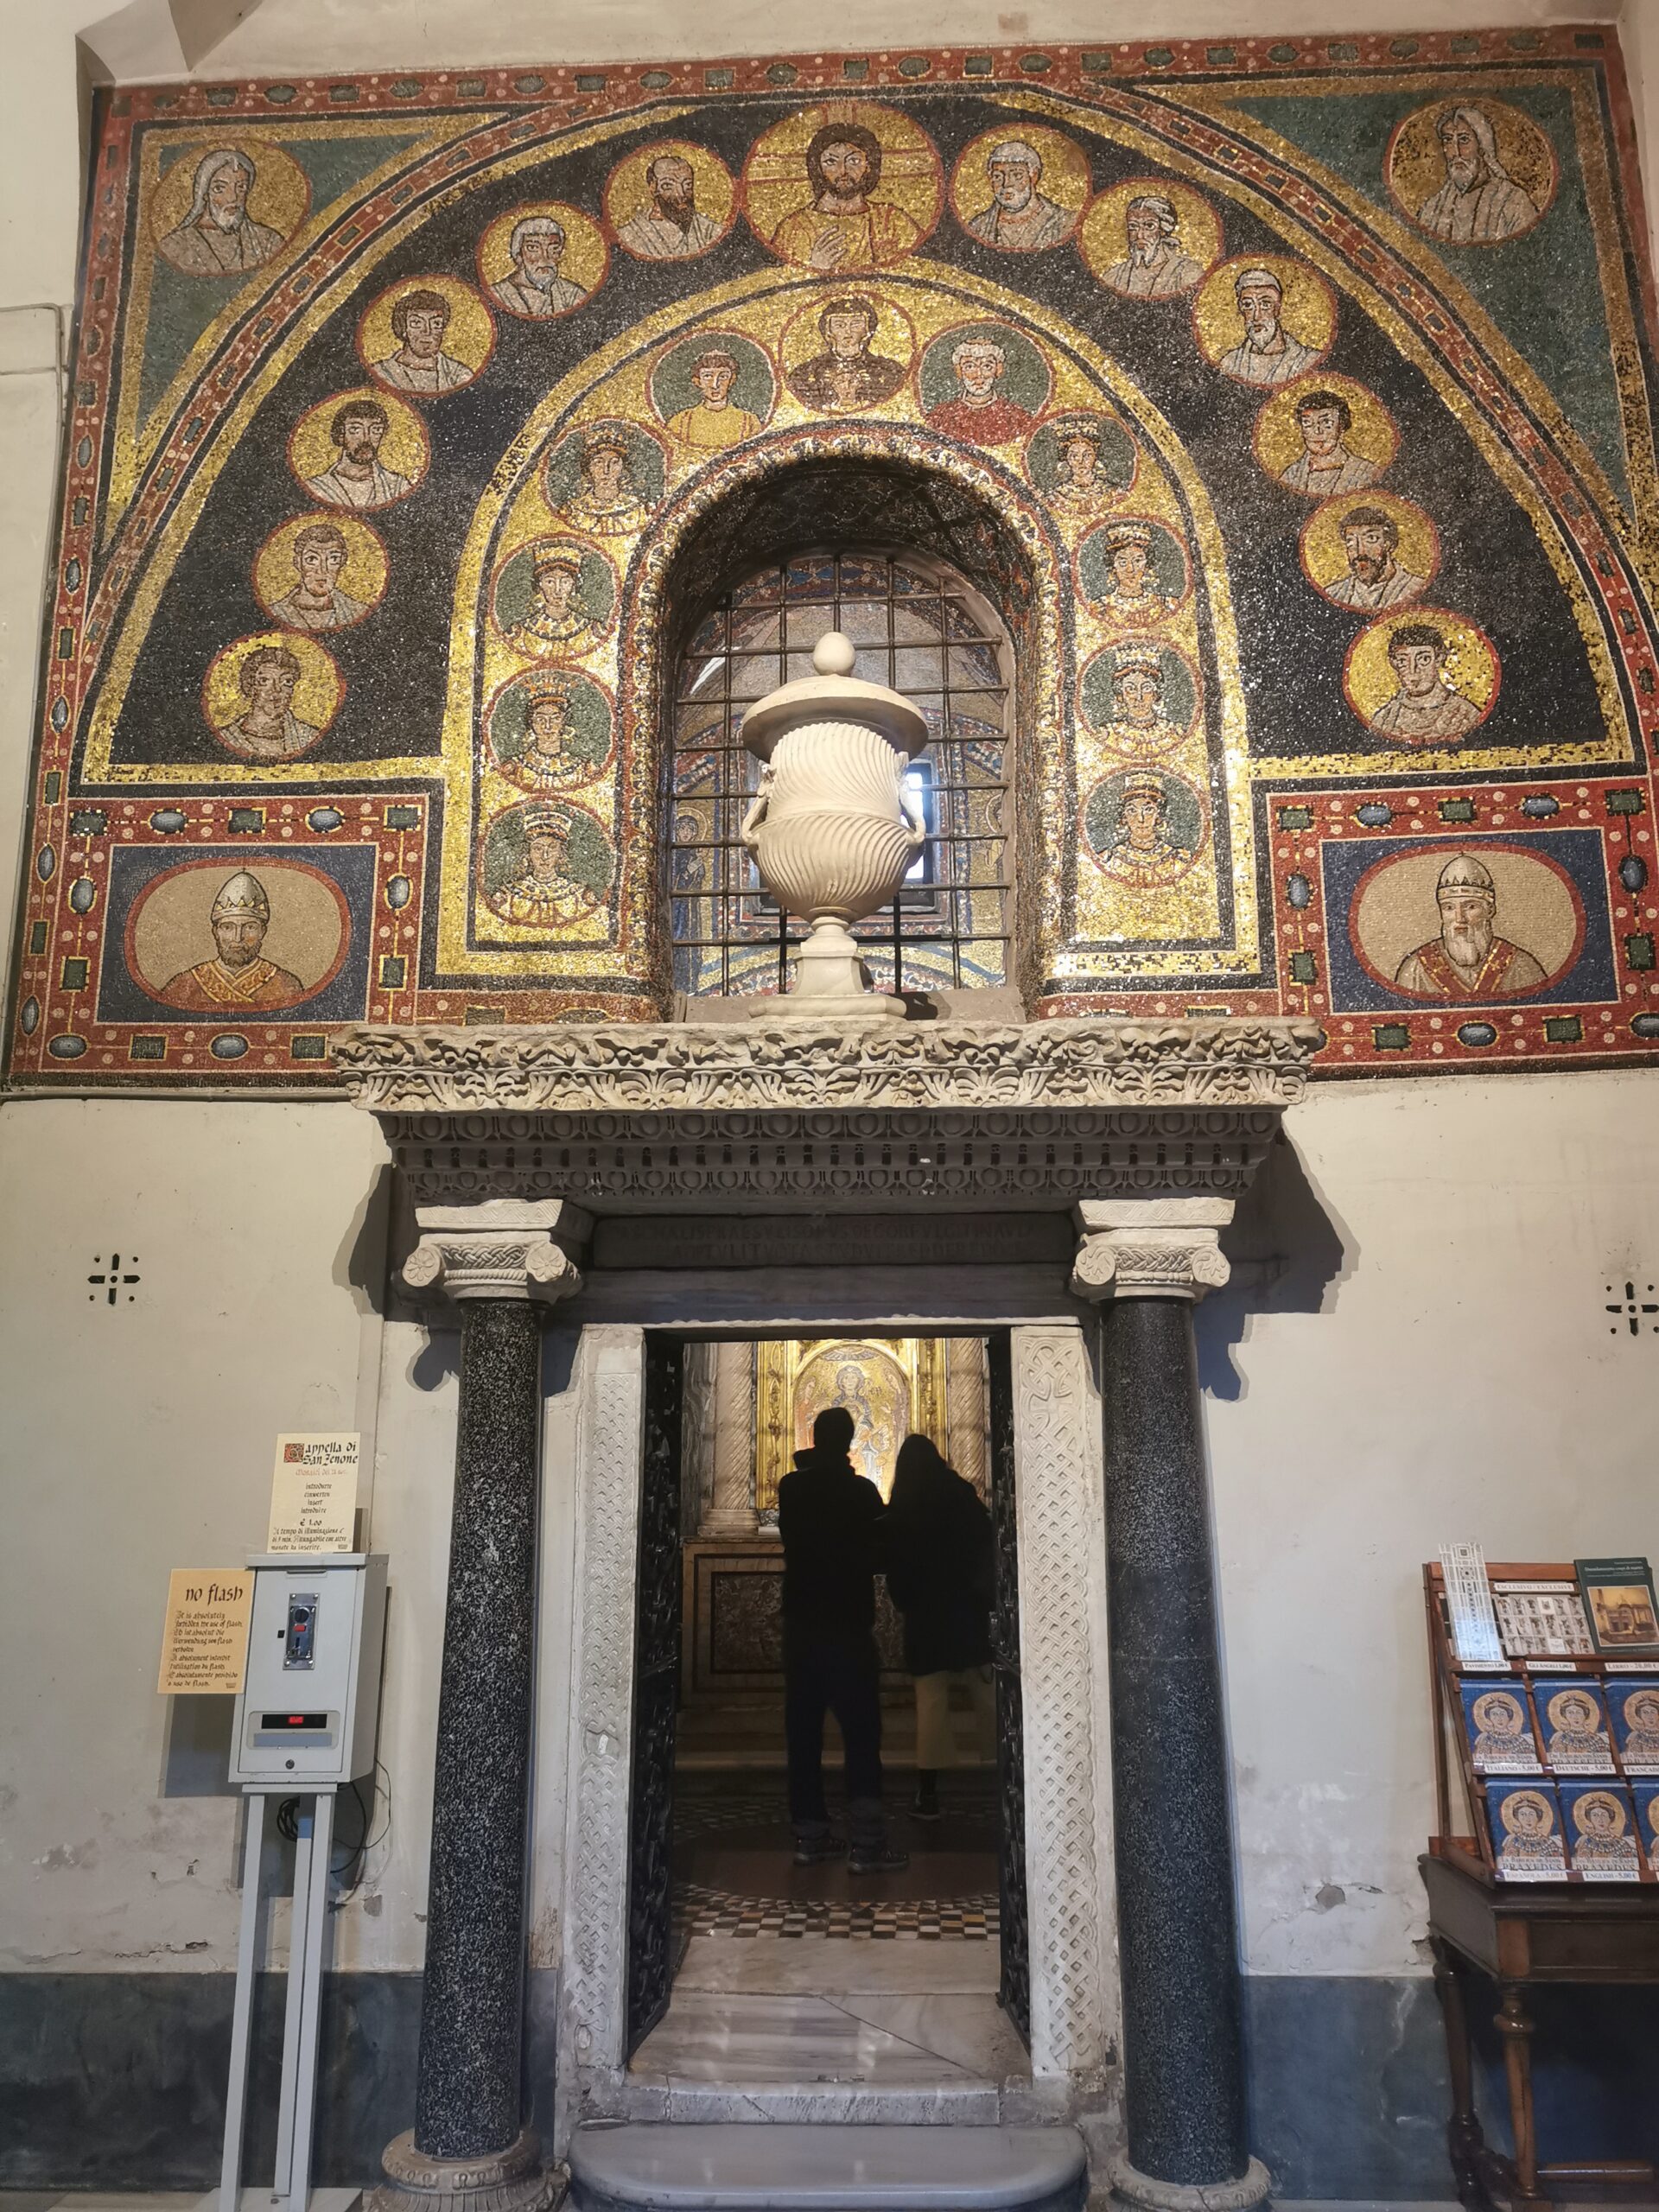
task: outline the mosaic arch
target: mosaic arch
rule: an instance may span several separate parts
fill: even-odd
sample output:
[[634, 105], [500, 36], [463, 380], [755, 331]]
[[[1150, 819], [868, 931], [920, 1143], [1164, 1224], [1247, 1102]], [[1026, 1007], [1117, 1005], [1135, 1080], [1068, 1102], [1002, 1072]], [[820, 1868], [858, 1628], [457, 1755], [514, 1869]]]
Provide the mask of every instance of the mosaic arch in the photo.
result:
[[949, 518], [948, 557], [1002, 609], [1016, 648], [1017, 978], [1032, 1014], [1274, 1012], [1317, 1018], [1329, 1073], [1637, 1060], [1659, 1047], [1653, 871], [1656, 472], [1652, 294], [1623, 69], [1611, 31], [1567, 29], [1436, 37], [960, 52], [144, 88], [101, 105], [8, 1059], [13, 1085], [327, 1086], [336, 1025], [655, 1018], [669, 991], [661, 868], [665, 673], [704, 556], [810, 484]]

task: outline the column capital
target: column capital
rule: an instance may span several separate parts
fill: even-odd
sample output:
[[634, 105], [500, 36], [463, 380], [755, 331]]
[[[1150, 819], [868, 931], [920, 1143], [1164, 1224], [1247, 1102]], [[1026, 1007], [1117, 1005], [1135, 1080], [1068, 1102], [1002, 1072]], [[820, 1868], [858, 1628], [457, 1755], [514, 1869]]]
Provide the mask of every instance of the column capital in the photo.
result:
[[419, 1241], [401, 1270], [404, 1283], [423, 1304], [439, 1306], [481, 1300], [555, 1302], [578, 1291], [582, 1280], [575, 1260], [592, 1231], [592, 1216], [568, 1201], [484, 1198], [469, 1204], [417, 1206]]
[[1230, 1264], [1218, 1248], [1219, 1233], [1231, 1220], [1234, 1201], [1226, 1198], [1166, 1196], [1083, 1201], [1071, 1210], [1081, 1238], [1071, 1281], [1073, 1294], [1094, 1301], [1130, 1298], [1165, 1298], [1194, 1302], [1229, 1281]]

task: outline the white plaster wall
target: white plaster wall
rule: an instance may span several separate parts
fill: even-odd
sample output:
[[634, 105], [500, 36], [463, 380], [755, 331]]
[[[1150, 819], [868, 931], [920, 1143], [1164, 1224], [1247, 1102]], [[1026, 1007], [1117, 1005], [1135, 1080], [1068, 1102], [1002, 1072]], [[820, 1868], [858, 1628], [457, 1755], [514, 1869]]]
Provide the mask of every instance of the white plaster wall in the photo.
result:
[[[227, 1967], [233, 1955], [235, 1805], [225, 1796], [165, 1794], [210, 1787], [218, 1745], [169, 1745], [153, 1676], [167, 1569], [235, 1560], [263, 1535], [271, 1437], [290, 1427], [377, 1427], [371, 1541], [391, 1553], [394, 1588], [380, 1752], [391, 1783], [391, 1827], [335, 1936], [342, 1964], [418, 1965], [454, 1415], [454, 1364], [407, 1323], [377, 1328], [344, 1268], [382, 1154], [372, 1127], [342, 1106], [53, 1101], [0, 1108], [0, 1354], [9, 1597], [0, 1630], [0, 1965]], [[1477, 1536], [1493, 1554], [1659, 1548], [1651, 1467], [1659, 1341], [1609, 1334], [1600, 1287], [1630, 1266], [1659, 1271], [1659, 1135], [1650, 1078], [1592, 1075], [1321, 1086], [1294, 1117], [1295, 1142], [1348, 1254], [1321, 1312], [1260, 1314], [1231, 1352], [1240, 1395], [1210, 1402], [1249, 1964], [1262, 1973], [1387, 1973], [1414, 1967], [1415, 1853], [1429, 1817], [1418, 1566], [1446, 1537]], [[80, 61], [129, 77], [275, 72], [799, 50], [822, 16], [755, 0], [574, 0], [552, 20], [538, 0], [140, 0], [100, 22], [97, 0], [0, 0], [0, 938], [9, 932], [31, 728], [61, 385], [59, 328], [73, 298], [82, 168]], [[1416, 0], [1149, 0], [1132, 24], [1140, 37], [1420, 28], [1436, 15]], [[1094, 0], [922, 0], [904, 22], [913, 43], [1099, 38]], [[540, 1700], [561, 1713], [569, 1667], [568, 1402], [550, 1400]], [[556, 1962], [561, 1774], [552, 1758], [537, 1774], [534, 1959]], [[1649, 176], [1659, 165], [1659, 0], [1632, 0], [1623, 12]], [[139, 1250], [140, 1300], [114, 1312], [86, 1303], [86, 1274], [113, 1241]], [[1459, 0], [1459, 23], [1605, 19], [1615, 9]], [[846, 0], [835, 20], [837, 47], [874, 45], [893, 28], [887, 0]]]
[[[163, 1603], [172, 1567], [236, 1566], [264, 1540], [274, 1440], [278, 1431], [350, 1428], [360, 1424], [359, 1370], [373, 1371], [376, 1328], [351, 1272], [377, 1261], [363, 1218], [382, 1148], [373, 1123], [344, 1107], [249, 1106], [227, 1116], [207, 1104], [112, 1101], [9, 1105], [0, 1116], [0, 1210], [9, 1262], [0, 1276], [0, 1402], [4, 1403], [4, 1595], [0, 1626], [0, 1966], [90, 1969], [118, 1966], [234, 1964], [237, 1801], [225, 1793], [228, 1701], [161, 1699], [155, 1694]], [[111, 1308], [87, 1275], [106, 1270], [114, 1251], [140, 1280]], [[393, 1667], [389, 1721], [396, 1742], [402, 1691]], [[401, 1550], [393, 1570], [400, 1588], [414, 1567]], [[384, 1518], [396, 1529], [394, 1484]]]
[[1659, 1559], [1659, 1489], [1654, 1473], [1659, 1332], [1632, 1338], [1605, 1311], [1607, 1282], [1659, 1281], [1659, 1087], [1649, 1076], [1611, 1074], [1323, 1085], [1288, 1123], [1308, 1180], [1342, 1240], [1342, 1270], [1315, 1313], [1258, 1313], [1230, 1353], [1240, 1395], [1207, 1400], [1235, 1764], [1247, 1957], [1254, 1971], [1307, 1974], [1396, 1973], [1418, 1965], [1421, 1893], [1414, 1864], [1432, 1823], [1432, 1755], [1421, 1567], [1446, 1541], [1478, 1540], [1491, 1559], [1541, 1560], [1637, 1551]]

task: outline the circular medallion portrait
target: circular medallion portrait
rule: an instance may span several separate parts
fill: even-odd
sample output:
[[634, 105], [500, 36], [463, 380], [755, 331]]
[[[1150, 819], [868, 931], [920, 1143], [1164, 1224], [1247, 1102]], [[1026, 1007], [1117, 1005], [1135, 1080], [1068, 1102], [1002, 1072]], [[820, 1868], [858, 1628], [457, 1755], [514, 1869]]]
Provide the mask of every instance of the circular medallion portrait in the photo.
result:
[[124, 933], [129, 970], [149, 995], [184, 1014], [229, 1019], [257, 1008], [273, 1012], [298, 1006], [332, 983], [345, 960], [352, 933], [349, 910], [341, 887], [323, 870], [261, 851], [248, 867], [230, 867], [223, 858], [189, 861], [152, 879], [132, 903]]
[[1205, 279], [1193, 296], [1192, 311], [1197, 342], [1205, 359], [1223, 373], [1249, 385], [1267, 389], [1288, 384], [1316, 368], [1333, 341], [1337, 315], [1335, 298], [1326, 281], [1306, 264], [1281, 255], [1239, 257], [1220, 263]]
[[1164, 179], [1143, 177], [1124, 181], [1098, 195], [1084, 215], [1079, 242], [1084, 259], [1098, 282], [1122, 297], [1160, 301], [1185, 298], [1192, 293], [1221, 256], [1224, 238], [1220, 219], [1208, 200], [1188, 187]]
[[1372, 980], [1416, 999], [1450, 1005], [1522, 997], [1544, 988], [1570, 969], [1582, 946], [1585, 921], [1580, 898], [1566, 872], [1541, 850], [1482, 838], [1460, 846], [1443, 841], [1384, 858], [1362, 875], [1351, 902], [1349, 928], [1355, 951]]
[[929, 429], [964, 442], [1000, 446], [1027, 436], [1048, 404], [1052, 381], [1045, 357], [1030, 338], [1003, 322], [986, 321], [955, 325], [933, 340], [922, 354], [918, 381], [921, 404]]
[[389, 563], [383, 542], [371, 525], [349, 514], [324, 518], [312, 513], [289, 520], [269, 535], [256, 556], [253, 567], [254, 592], [268, 618], [286, 628], [311, 633], [348, 629], [371, 612], [385, 594]]
[[589, 299], [603, 282], [608, 264], [608, 251], [598, 225], [579, 210], [561, 201], [543, 200], [514, 206], [490, 224], [478, 239], [476, 259], [480, 286], [493, 308], [522, 320], [550, 320], [569, 313]]
[[1478, 1732], [1506, 1739], [1516, 1739], [1526, 1732], [1526, 1722], [1523, 1710], [1517, 1698], [1510, 1692], [1493, 1691], [1476, 1698], [1470, 1709]]
[[1354, 498], [1331, 499], [1315, 508], [1303, 526], [1299, 543], [1301, 564], [1309, 582], [1332, 603], [1357, 613], [1371, 614], [1415, 603], [1437, 574], [1440, 558], [1438, 532], [1428, 516], [1412, 502], [1389, 493], [1372, 489]]
[[1524, 1789], [1506, 1792], [1500, 1800], [1500, 1821], [1507, 1834], [1517, 1837], [1523, 1842], [1548, 1840], [1554, 1833], [1554, 1815], [1548, 1801], [1538, 1789]]
[[314, 638], [293, 631], [274, 630], [244, 638], [221, 649], [208, 666], [202, 690], [202, 711], [218, 742], [232, 755], [247, 762], [283, 764], [310, 753], [334, 720], [344, 696], [345, 685], [332, 656]]
[[1627, 1810], [1619, 1795], [1609, 1789], [1592, 1789], [1574, 1794], [1570, 1802], [1575, 1833], [1573, 1847], [1575, 1859], [1581, 1863], [1587, 1859], [1592, 1866], [1600, 1856], [1627, 1857], [1633, 1872], [1637, 1865], [1634, 1842], [1629, 1838]]
[[1089, 198], [1092, 182], [1088, 156], [1079, 145], [1057, 130], [1020, 124], [1017, 128], [983, 133], [969, 143], [958, 160], [950, 184], [950, 203], [957, 219], [968, 234], [985, 245], [1014, 252], [1038, 251], [1060, 245], [1073, 235]]
[[602, 539], [632, 536], [644, 528], [663, 496], [666, 480], [666, 458], [658, 439], [636, 424], [608, 418], [583, 425], [563, 436], [551, 448], [543, 467], [543, 493], [554, 520], [565, 528]]
[[1165, 642], [1129, 641], [1104, 648], [1086, 661], [1080, 677], [1079, 698], [1085, 723], [1106, 743], [1134, 759], [1153, 759], [1166, 753], [1186, 739], [1196, 721], [1202, 696], [1198, 673], [1184, 654]]
[[1417, 109], [1395, 129], [1384, 156], [1384, 171], [1389, 192], [1403, 215], [1423, 233], [1447, 244], [1483, 245], [1500, 244], [1530, 230], [1548, 210], [1555, 195], [1560, 172], [1553, 144], [1544, 130], [1522, 110], [1507, 102], [1484, 98], [1440, 100]]
[[1376, 620], [1355, 639], [1345, 658], [1342, 681], [1348, 703], [1372, 736], [1407, 747], [1437, 747], [1458, 744], [1484, 720], [1497, 700], [1500, 680], [1499, 658], [1485, 633], [1464, 618], [1439, 608], [1419, 608]]
[[1191, 588], [1190, 565], [1182, 542], [1166, 524], [1152, 517], [1121, 515], [1091, 527], [1084, 538], [1077, 556], [1080, 592], [1105, 619], [1133, 628], [1162, 622], [1185, 601]]
[[617, 577], [606, 556], [594, 546], [568, 537], [539, 537], [516, 548], [498, 566], [490, 593], [491, 617], [498, 633], [512, 652], [537, 658], [579, 658], [601, 644], [611, 626], [617, 601]]
[[910, 319], [892, 302], [868, 289], [849, 289], [807, 305], [785, 327], [780, 344], [785, 383], [793, 397], [813, 412], [831, 415], [857, 412], [887, 403], [907, 383], [918, 343]]
[[417, 487], [429, 466], [430, 450], [426, 429], [416, 410], [391, 395], [366, 386], [336, 394], [305, 410], [290, 434], [287, 448], [289, 465], [302, 490], [331, 507], [371, 512], [394, 505]]
[[687, 140], [669, 139], [654, 142], [627, 155], [610, 173], [604, 189], [605, 218], [616, 243], [636, 258], [650, 261], [680, 261], [696, 257], [715, 246], [729, 230], [734, 213], [735, 187], [724, 164], [709, 149]]
[[1027, 447], [1027, 469], [1030, 480], [1053, 512], [1072, 520], [1093, 519], [1131, 490], [1137, 473], [1137, 448], [1132, 435], [1116, 418], [1090, 411], [1077, 411], [1049, 417], [1039, 423], [1031, 435]]
[[1198, 792], [1182, 779], [1163, 771], [1137, 767], [1102, 779], [1089, 794], [1083, 810], [1086, 849], [1103, 873], [1128, 887], [1156, 888], [1176, 882], [1189, 871], [1204, 844], [1206, 830], [1205, 804]]
[[485, 712], [486, 740], [495, 764], [510, 780], [529, 791], [569, 790], [595, 782], [611, 762], [613, 713], [606, 690], [589, 678], [575, 671], [549, 671], [514, 677], [499, 690]]
[[441, 396], [469, 385], [486, 366], [494, 348], [495, 333], [491, 313], [473, 286], [447, 275], [423, 275], [399, 283], [382, 293], [363, 313], [357, 331], [357, 351], [369, 375], [384, 389], [418, 398]]
[[729, 331], [712, 328], [668, 346], [652, 367], [647, 385], [652, 403], [670, 436], [686, 457], [707, 457], [757, 435], [771, 416], [777, 400], [777, 379], [771, 356], [752, 339]]
[[486, 903], [501, 918], [525, 928], [551, 931], [590, 912], [604, 900], [615, 877], [616, 853], [607, 830], [592, 812], [567, 800], [552, 798], [524, 801], [496, 816], [483, 833], [479, 861], [480, 880]]
[[263, 267], [293, 237], [309, 213], [310, 191], [304, 171], [287, 151], [257, 138], [195, 139], [161, 152], [162, 172], [149, 206], [150, 234], [161, 256], [175, 269], [189, 276], [239, 276]]
[[831, 277], [852, 276], [894, 264], [920, 245], [938, 223], [944, 198], [939, 159], [931, 139], [910, 118], [875, 103], [832, 102], [799, 111], [760, 134], [744, 168], [744, 205], [748, 221], [764, 243], [784, 260]]
[[1257, 464], [1276, 482], [1306, 499], [1324, 500], [1362, 493], [1386, 472], [1397, 454], [1401, 435], [1391, 413], [1365, 386], [1347, 377], [1314, 375], [1274, 393], [1260, 410], [1251, 437]]

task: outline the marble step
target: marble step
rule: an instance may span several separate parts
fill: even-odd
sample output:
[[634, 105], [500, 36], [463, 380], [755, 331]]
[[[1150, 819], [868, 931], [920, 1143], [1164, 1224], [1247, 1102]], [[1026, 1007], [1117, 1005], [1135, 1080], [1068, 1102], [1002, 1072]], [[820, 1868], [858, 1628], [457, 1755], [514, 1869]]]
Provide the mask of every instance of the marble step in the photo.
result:
[[1066, 2126], [823, 2126], [785, 2123], [630, 2124], [578, 2126], [568, 2157], [575, 2212], [1078, 2212], [1087, 2192], [1086, 2154], [1081, 2135]]

